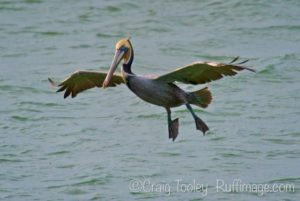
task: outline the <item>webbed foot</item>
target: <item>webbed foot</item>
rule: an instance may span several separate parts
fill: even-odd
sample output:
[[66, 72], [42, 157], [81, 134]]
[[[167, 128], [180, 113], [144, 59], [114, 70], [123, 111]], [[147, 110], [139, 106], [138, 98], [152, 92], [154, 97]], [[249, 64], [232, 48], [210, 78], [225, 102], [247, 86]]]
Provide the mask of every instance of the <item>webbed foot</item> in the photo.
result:
[[199, 130], [201, 130], [203, 133], [204, 136], [207, 130], [208, 131], [209, 130], [208, 126], [203, 122], [205, 121], [202, 121], [199, 117], [195, 116], [196, 129]]
[[178, 134], [179, 123], [179, 119], [178, 118], [176, 119], [171, 121], [169, 125], [169, 138], [173, 140], [173, 141], [177, 138]]

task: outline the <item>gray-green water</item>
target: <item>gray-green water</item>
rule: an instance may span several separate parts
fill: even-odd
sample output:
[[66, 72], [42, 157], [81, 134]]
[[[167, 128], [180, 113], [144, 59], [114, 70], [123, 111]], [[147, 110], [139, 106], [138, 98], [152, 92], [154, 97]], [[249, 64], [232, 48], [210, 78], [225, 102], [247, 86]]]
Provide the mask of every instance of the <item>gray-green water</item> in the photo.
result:
[[[300, 128], [300, 4], [298, 0], [222, 1], [92, 1], [0, 0], [0, 200], [207, 200], [298, 200], [300, 195]], [[212, 128], [210, 134], [204, 137], [196, 130], [192, 117], [184, 107], [174, 110], [173, 118], [180, 117], [180, 135], [174, 143], [168, 140], [166, 114], [164, 109], [144, 103], [136, 97], [124, 86], [104, 90], [94, 89], [80, 95], [75, 99], [64, 100], [46, 80], [50, 76], [59, 80], [77, 69], [107, 69], [114, 53], [114, 44], [119, 38], [131, 36], [135, 52], [133, 71], [139, 74], [150, 73], [162, 73], [197, 60], [214, 60], [226, 62], [238, 55], [250, 61], [248, 65], [257, 69], [257, 73], [243, 72], [236, 76], [208, 84], [214, 95], [214, 100], [206, 111], [197, 110], [197, 114]], [[246, 184], [291, 184], [295, 186], [294, 192], [266, 192], [262, 197], [254, 192], [217, 192], [216, 186], [218, 179], [230, 185], [237, 179]], [[201, 192], [181, 192], [185, 189], [177, 189], [177, 180], [186, 184], [196, 183], [206, 185]], [[144, 191], [136, 192], [128, 186], [138, 179], [146, 184]], [[156, 188], [169, 184], [172, 192], [155, 192], [149, 182]], [[184, 87], [193, 90], [201, 87]]]

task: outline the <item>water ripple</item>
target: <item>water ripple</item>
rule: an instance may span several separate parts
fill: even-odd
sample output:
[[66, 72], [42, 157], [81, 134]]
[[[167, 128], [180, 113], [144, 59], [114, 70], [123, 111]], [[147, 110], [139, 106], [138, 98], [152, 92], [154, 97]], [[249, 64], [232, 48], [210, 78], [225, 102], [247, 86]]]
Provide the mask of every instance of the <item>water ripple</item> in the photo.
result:
[[[163, 193], [131, 192], [127, 186], [132, 179], [149, 179], [155, 183], [171, 183], [180, 178], [188, 182], [196, 181], [210, 184], [208, 197], [212, 200], [254, 200], [259, 199], [254, 193], [217, 193], [214, 186], [217, 178], [231, 181], [237, 177], [246, 182], [285, 183], [299, 185], [299, 113], [299, 65], [300, 57], [298, 44], [300, 40], [299, 11], [300, 5], [298, 0], [280, 1], [241, 1], [235, 0], [223, 1], [88, 1], [66, 1], [22, 0], [11, 1], [3, 0], [0, 4], [1, 17], [0, 36], [1, 51], [0, 98], [0, 199], [7, 200], [134, 200], [206, 200], [197, 193], [173, 193], [169, 196]], [[65, 99], [50, 86], [46, 78], [52, 76], [62, 79], [76, 68], [85, 69], [89, 66], [106, 71], [114, 53], [114, 42], [130, 35], [135, 48], [134, 73], [163, 73], [196, 60], [229, 62], [236, 56], [251, 60], [246, 64], [254, 67], [258, 73], [242, 72], [238, 75], [213, 82], [208, 84], [214, 96], [214, 100], [208, 109], [195, 108], [196, 113], [210, 126], [210, 135], [204, 136], [196, 130], [193, 118], [184, 106], [172, 110], [172, 118], [180, 118], [180, 134], [174, 143], [168, 139], [167, 116], [163, 108], [148, 105], [133, 95], [125, 86], [104, 90], [100, 89], [82, 94], [74, 99]], [[298, 200], [299, 189], [293, 193], [271, 193], [263, 196], [268, 200]], [[179, 85], [189, 92], [202, 87]]]

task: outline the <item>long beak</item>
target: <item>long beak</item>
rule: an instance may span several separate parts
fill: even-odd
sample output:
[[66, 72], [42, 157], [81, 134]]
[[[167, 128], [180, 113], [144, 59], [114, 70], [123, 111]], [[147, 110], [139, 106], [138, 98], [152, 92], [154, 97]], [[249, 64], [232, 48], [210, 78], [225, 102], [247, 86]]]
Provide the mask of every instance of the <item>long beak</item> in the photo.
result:
[[125, 52], [124, 51], [116, 50], [114, 57], [109, 70], [105, 79], [103, 83], [103, 86], [101, 87], [106, 88], [108, 86], [111, 79], [113, 75], [113, 74], [117, 68], [119, 64], [123, 58]]

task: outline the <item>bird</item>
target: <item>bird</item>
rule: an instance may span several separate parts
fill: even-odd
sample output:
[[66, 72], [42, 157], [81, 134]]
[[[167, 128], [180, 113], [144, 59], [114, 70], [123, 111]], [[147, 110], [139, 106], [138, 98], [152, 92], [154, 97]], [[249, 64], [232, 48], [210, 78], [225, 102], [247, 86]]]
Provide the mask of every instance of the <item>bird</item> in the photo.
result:
[[[59, 83], [54, 82], [51, 78], [47, 78], [54, 87], [59, 87], [57, 92], [64, 92], [64, 99], [71, 95], [72, 99], [80, 93], [84, 91], [95, 87], [102, 88], [114, 87], [121, 84], [125, 84], [134, 94], [144, 101], [164, 108], [167, 112], [168, 130], [169, 139], [174, 141], [177, 137], [179, 133], [179, 118], [171, 119], [171, 108], [185, 105], [187, 109], [193, 117], [196, 125], [196, 129], [201, 131], [205, 135], [209, 128], [206, 124], [195, 112], [191, 105], [197, 106], [201, 108], [207, 108], [212, 100], [212, 94], [207, 86], [199, 90], [188, 92], [176, 85], [178, 82], [193, 85], [203, 84], [220, 79], [225, 76], [231, 76], [236, 75], [239, 71], [246, 70], [254, 72], [256, 70], [243, 66], [248, 60], [237, 63], [240, 57], [235, 57], [231, 62], [227, 63], [197, 61], [161, 75], [138, 75], [133, 72], [131, 67], [134, 59], [134, 51], [130, 38], [123, 38], [116, 43], [115, 48], [115, 53], [109, 69], [107, 73], [98, 71], [84, 70], [76, 71], [68, 77]], [[120, 63], [122, 64], [121, 73], [115, 72]]]

